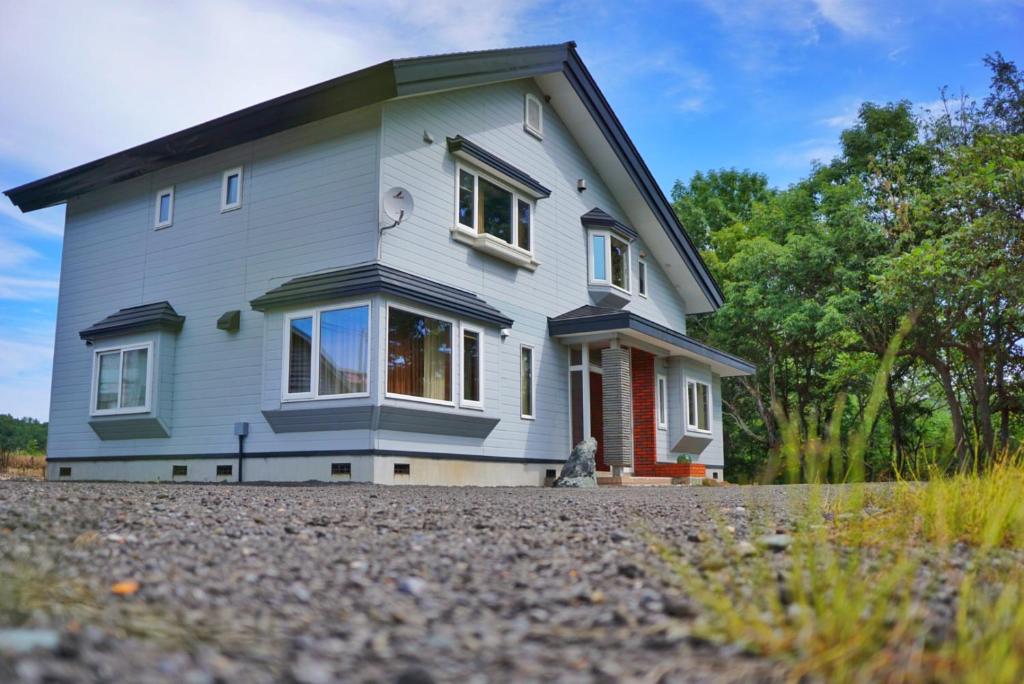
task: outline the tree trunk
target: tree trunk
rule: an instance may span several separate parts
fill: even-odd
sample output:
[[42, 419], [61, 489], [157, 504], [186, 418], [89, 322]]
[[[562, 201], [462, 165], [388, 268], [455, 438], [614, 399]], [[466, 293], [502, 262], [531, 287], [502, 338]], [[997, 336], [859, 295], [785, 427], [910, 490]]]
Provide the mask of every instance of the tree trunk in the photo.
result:
[[928, 355], [927, 359], [939, 377], [950, 413], [954, 432], [955, 452], [961, 465], [966, 464], [968, 453], [963, 414], [954, 388], [951, 370], [948, 364], [937, 355]]
[[973, 366], [976, 407], [976, 418], [978, 426], [980, 440], [979, 457], [986, 463], [993, 457], [994, 435], [992, 422], [990, 392], [985, 354], [983, 348], [977, 347], [972, 349], [968, 356]]
[[893, 380], [892, 373], [890, 373], [886, 380], [886, 394], [892, 421], [892, 437], [897, 459], [897, 467], [902, 470], [906, 464], [905, 461], [906, 454], [900, 413]]

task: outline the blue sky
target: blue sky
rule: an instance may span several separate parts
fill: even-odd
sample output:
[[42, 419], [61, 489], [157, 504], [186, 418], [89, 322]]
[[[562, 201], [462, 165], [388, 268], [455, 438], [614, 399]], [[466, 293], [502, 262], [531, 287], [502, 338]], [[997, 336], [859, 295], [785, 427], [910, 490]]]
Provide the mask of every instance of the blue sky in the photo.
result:
[[[184, 0], [176, 3], [39, 1], [0, 5], [0, 188], [5, 189], [304, 86], [393, 57], [576, 40], [580, 52], [664, 189], [700, 170], [733, 166], [765, 172], [773, 184], [784, 187], [804, 175], [813, 159], [828, 160], [836, 152], [838, 133], [852, 122], [861, 101], [885, 102], [906, 98], [923, 107], [937, 102], [941, 85], [981, 97], [989, 83], [982, 56], [997, 49], [1020, 64], [1024, 61], [1024, 0], [902, 2], [898, 0], [694, 0], [690, 2], [566, 2], [419, 0], [260, 2]], [[0, 196], [0, 412], [46, 419], [62, 233], [62, 206], [23, 216]]]

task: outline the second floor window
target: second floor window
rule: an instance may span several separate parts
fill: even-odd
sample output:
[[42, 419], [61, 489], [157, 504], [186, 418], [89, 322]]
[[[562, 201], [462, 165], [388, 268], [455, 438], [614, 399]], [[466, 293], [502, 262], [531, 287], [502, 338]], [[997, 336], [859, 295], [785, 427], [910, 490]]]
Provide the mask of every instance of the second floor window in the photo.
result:
[[221, 211], [224, 212], [240, 208], [242, 200], [242, 168], [238, 167], [224, 172], [222, 182]]
[[532, 251], [532, 229], [533, 203], [500, 183], [475, 172], [459, 166], [457, 170], [457, 221], [460, 227], [471, 230], [479, 234], [488, 234], [507, 244], [528, 252]]
[[614, 234], [603, 232], [591, 232], [590, 237], [590, 282], [610, 284], [629, 293], [629, 244]]
[[172, 225], [173, 221], [174, 186], [159, 191], [156, 196], [154, 228], [163, 228]]

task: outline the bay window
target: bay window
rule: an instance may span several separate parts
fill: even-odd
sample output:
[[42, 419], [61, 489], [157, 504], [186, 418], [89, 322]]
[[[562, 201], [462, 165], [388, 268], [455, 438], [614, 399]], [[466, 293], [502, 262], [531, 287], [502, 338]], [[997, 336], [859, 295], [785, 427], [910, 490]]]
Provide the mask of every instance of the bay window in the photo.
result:
[[506, 244], [528, 252], [532, 252], [532, 227], [533, 203], [508, 187], [477, 172], [461, 166], [457, 166], [457, 221], [459, 228], [481, 235], [489, 235]]
[[288, 314], [286, 329], [284, 395], [286, 399], [331, 398], [357, 396], [364, 396], [368, 393], [369, 307], [365, 304], [331, 307], [309, 312]]
[[116, 348], [108, 348], [96, 351], [94, 357], [92, 415], [145, 412], [149, 410], [151, 391], [151, 373], [150, 366], [153, 346], [150, 342]]
[[710, 414], [711, 410], [710, 401], [711, 396], [710, 387], [707, 383], [691, 380], [687, 380], [687, 410], [686, 419], [688, 429], [706, 432], [710, 432]]
[[453, 367], [453, 322], [417, 313], [409, 310], [389, 306], [387, 330], [387, 395], [447, 403], [452, 403]]
[[628, 242], [609, 232], [591, 231], [589, 241], [590, 261], [590, 283], [609, 284], [626, 292], [630, 292], [630, 282], [629, 265], [630, 255]]

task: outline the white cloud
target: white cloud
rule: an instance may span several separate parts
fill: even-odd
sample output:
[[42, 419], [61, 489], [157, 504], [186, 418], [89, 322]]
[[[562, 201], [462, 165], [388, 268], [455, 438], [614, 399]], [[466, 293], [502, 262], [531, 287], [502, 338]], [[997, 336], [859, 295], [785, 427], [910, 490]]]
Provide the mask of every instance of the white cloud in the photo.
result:
[[801, 43], [813, 44], [819, 42], [822, 28], [831, 27], [846, 36], [857, 38], [879, 36], [883, 25], [879, 3], [862, 0], [709, 0], [702, 0], [704, 6], [717, 15], [726, 25], [751, 33], [781, 32], [784, 36], [779, 42], [791, 41], [795, 37]]
[[[60, 237], [63, 233], [63, 207], [53, 207], [28, 214], [24, 214], [4, 198], [0, 198], [0, 216], [10, 218], [17, 227], [34, 234], [50, 237]], [[12, 186], [6, 184], [2, 184], [4, 190]]]
[[398, 56], [502, 46], [520, 39], [521, 17], [532, 3], [510, 0], [468, 4], [451, 0], [382, 0], [369, 5], [353, 2], [322, 2], [300, 5], [268, 1], [254, 3], [232, 0], [211, 3], [193, 0], [172, 3], [70, 2], [44, 0], [8, 5], [0, 22], [0, 79], [6, 86], [0, 98], [0, 157], [40, 174], [54, 172], [313, 83]]
[[18, 417], [28, 416], [41, 420], [47, 420], [49, 411], [49, 395], [51, 380], [51, 367], [53, 344], [51, 322], [49, 329], [49, 338], [40, 335], [29, 341], [20, 341], [0, 338], [0, 359], [4, 359], [0, 366], [0, 413], [8, 413]]
[[816, 162], [826, 164], [839, 154], [839, 145], [834, 139], [811, 138], [792, 145], [775, 155], [775, 163], [785, 168], [805, 170], [812, 164]]
[[58, 293], [59, 282], [57, 278], [46, 278], [0, 275], [0, 300], [23, 301], [50, 300], [54, 299]]
[[[19, 266], [38, 258], [40, 255], [33, 249], [25, 245], [0, 237], [0, 268], [8, 269]], [[0, 275], [0, 283], [5, 276]]]
[[829, 128], [844, 129], [851, 127], [857, 122], [860, 104], [855, 104], [844, 109], [836, 114], [822, 118], [819, 122]]

